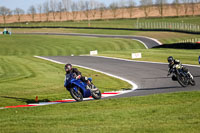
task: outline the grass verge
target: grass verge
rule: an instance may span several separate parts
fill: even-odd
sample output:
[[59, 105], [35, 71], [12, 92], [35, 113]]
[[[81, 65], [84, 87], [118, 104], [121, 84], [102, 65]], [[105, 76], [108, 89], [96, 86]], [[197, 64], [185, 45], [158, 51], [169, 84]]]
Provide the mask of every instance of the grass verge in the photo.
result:
[[37, 32], [54, 33], [78, 33], [95, 34], [100, 34], [117, 35], [131, 35], [144, 36], [154, 38], [158, 40], [164, 44], [178, 43], [179, 42], [184, 40], [191, 39], [200, 38], [200, 35], [189, 34], [183, 33], [167, 32], [149, 31], [138, 31], [116, 30], [112, 30], [88, 29], [66, 29], [62, 28], [56, 29], [47, 28], [43, 28], [41, 29], [12, 29], [13, 33], [24, 33]]
[[122, 133], [143, 132], [149, 132], [178, 133], [176, 132], [186, 133], [190, 132], [194, 133], [198, 133], [200, 129], [200, 114], [199, 110], [200, 104], [200, 92], [180, 92], [182, 93], [161, 94], [142, 97], [136, 97], [115, 99], [111, 99], [95, 101], [89, 101], [78, 103], [71, 103], [37, 107], [0, 110], [0, 129], [1, 133], [14, 132], [28, 132], [33, 133], [42, 132], [47, 133], [60, 132], [58, 133], [67, 132], [89, 132], [106, 133], [111, 132], [115, 133], [118, 132]]
[[31, 27], [48, 26], [52, 27], [54, 26], [63, 27], [61, 26], [72, 27], [93, 27], [110, 28], [135, 28], [137, 24], [137, 23], [144, 22], [164, 22], [181, 23], [186, 23], [195, 24], [199, 24], [199, 20], [200, 18], [199, 16], [195, 16], [193, 17], [173, 17], [155, 18], [148, 18], [130, 19], [120, 19], [102, 20], [92, 20], [90, 21], [90, 25], [88, 25], [88, 21], [74, 21], [56, 22], [29, 22], [28, 24], [26, 23], [18, 23], [6, 24], [2, 24], [2, 26], [18, 26]]
[[[65, 90], [64, 85], [64, 77], [65, 73], [64, 72], [63, 65], [60, 65], [39, 59], [31, 57], [27, 57], [5, 56], [0, 56], [0, 64], [2, 64], [0, 68], [0, 98], [1, 104], [0, 102], [0, 107], [16, 105], [22, 104], [35, 103], [35, 97], [38, 96], [40, 102], [45, 101], [51, 101], [64, 99], [71, 98], [70, 94]], [[124, 88], [132, 88], [132, 86], [125, 82], [118, 79], [113, 78], [100, 73], [94, 72], [86, 69], [78, 68], [82, 73], [83, 75], [88, 77], [92, 77], [94, 83], [102, 92], [120, 90]]]

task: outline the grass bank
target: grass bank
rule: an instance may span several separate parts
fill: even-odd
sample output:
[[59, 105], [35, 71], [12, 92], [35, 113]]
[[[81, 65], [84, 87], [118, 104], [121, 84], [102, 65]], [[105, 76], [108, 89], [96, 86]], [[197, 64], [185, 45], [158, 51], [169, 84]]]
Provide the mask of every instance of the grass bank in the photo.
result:
[[[21, 108], [0, 110], [0, 133], [15, 132], [25, 132], [36, 133], [42, 132], [46, 133], [57, 132], [100, 132], [120, 132], [124, 133], [131, 132], [175, 132], [189, 133], [188, 132], [198, 133], [200, 129], [200, 113], [199, 109], [200, 105], [200, 91], [195, 92], [185, 92], [165, 94], [154, 95], [142, 97], [135, 97], [94, 101], [89, 101], [78, 103], [72, 103], [26, 108]], [[84, 54], [91, 50], [98, 49], [102, 55], [113, 56], [127, 58], [131, 52], [143, 52], [145, 60], [165, 61], [165, 56], [173, 54], [178, 55], [187, 61], [192, 64], [192, 60], [195, 56], [188, 57], [188, 54], [199, 53], [197, 50], [186, 51], [188, 50], [181, 51], [174, 49], [154, 49], [146, 50], [143, 45], [132, 40], [120, 39], [111, 39], [91, 38], [58, 36], [15, 35], [11, 36], [1, 36], [0, 43], [0, 107], [11, 105], [24, 104], [29, 103], [34, 101], [36, 94], [40, 101], [56, 100], [70, 97], [69, 93], [66, 92], [63, 86], [64, 73], [63, 69], [63, 65], [60, 65], [39, 59], [33, 58], [33, 55], [59, 55]], [[85, 76], [93, 77], [95, 84], [104, 91], [131, 87], [126, 83], [103, 75], [79, 68]]]
[[143, 132], [152, 132], [175, 133], [179, 132], [184, 133], [198, 133], [200, 129], [200, 114], [199, 110], [200, 104], [200, 92], [183, 92], [179, 93], [165, 94], [154, 95], [142, 97], [136, 97], [115, 99], [111, 99], [95, 101], [89, 101], [78, 103], [71, 103], [37, 107], [12, 109], [0, 110], [0, 129], [1, 133], [14, 132], [26, 132], [35, 133], [40, 132], [49, 133], [60, 132], [58, 133], [67, 132], [85, 132], [110, 133], [114, 133], [118, 132], [122, 133]]
[[[45, 61], [32, 57], [4, 56], [0, 56], [0, 62], [1, 66], [0, 73], [0, 107], [16, 105], [22, 104], [35, 103], [35, 97], [38, 95], [40, 102], [60, 100], [62, 99], [71, 98], [71, 97], [64, 87], [63, 88], [65, 75], [63, 68], [63, 65], [60, 65], [46, 61]], [[125, 82], [99, 73], [84, 69], [77, 68], [82, 72], [84, 76], [93, 77], [93, 81], [96, 86], [99, 87], [102, 92], [106, 91], [110, 91], [119, 90], [125, 88], [131, 88], [131, 85]]]
[[99, 20], [81, 21], [73, 21], [55, 22], [37, 22], [19, 23], [5, 24], [0, 25], [1, 26], [18, 26], [29, 27], [48, 26], [52, 27], [54, 26], [63, 27], [61, 26], [70, 27], [92, 27], [111, 28], [136, 28], [137, 23], [150, 22], [163, 22], [182, 23], [186, 23], [195, 24], [199, 24], [200, 17], [199, 16], [196, 16], [192, 17], [173, 17], [155, 18], [148, 18], [130, 19], [119, 19], [103, 20]]
[[[118, 30], [106, 30], [88, 29], [68, 29], [62, 28], [54, 29], [48, 28], [30, 29], [15, 29], [13, 28], [12, 30], [13, 34], [18, 33], [32, 33], [37, 32], [54, 33], [78, 33], [95, 34], [100, 34], [117, 35], [129, 35], [144, 36], [154, 38], [158, 40], [164, 44], [178, 43], [179, 42], [184, 40], [198, 38], [200, 39], [200, 35], [189, 34], [183, 33], [168, 32], [148, 31], [136, 31]], [[3, 29], [2, 30], [3, 32]]]
[[[16, 35], [11, 36], [1, 36], [0, 45], [0, 102], [1, 100], [0, 107], [12, 105], [25, 104], [29, 103], [34, 102], [35, 96], [39, 96], [39, 101], [51, 101], [60, 99], [71, 98], [71, 96], [66, 92], [64, 86], [63, 88], [64, 74], [63, 65], [60, 65], [32, 57], [35, 55], [45, 56], [43, 55], [50, 56], [63, 55], [65, 56], [73, 54], [75, 55], [84, 54], [88, 54], [90, 50], [95, 50], [104, 51], [114, 49], [112, 50], [130, 49], [139, 47], [140, 49], [145, 47], [139, 43], [135, 41], [122, 39], [104, 39], [96, 38], [86, 39], [83, 37], [76, 37], [54, 36], [48, 36]], [[102, 74], [79, 68], [83, 75], [89, 77], [93, 77], [93, 82], [99, 87], [102, 92], [109, 91], [120, 90], [124, 88], [132, 88], [129, 84], [120, 80], [106, 76]]]

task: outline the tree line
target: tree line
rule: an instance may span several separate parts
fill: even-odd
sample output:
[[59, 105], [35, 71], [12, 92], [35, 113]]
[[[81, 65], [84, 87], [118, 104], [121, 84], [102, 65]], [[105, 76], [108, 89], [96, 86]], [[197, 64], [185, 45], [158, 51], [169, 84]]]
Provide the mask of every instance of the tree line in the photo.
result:
[[[175, 10], [176, 11], [176, 15], [179, 16], [180, 12], [184, 12], [185, 15], [187, 15], [190, 9], [191, 12], [192, 10], [192, 15], [194, 15], [196, 11], [200, 8], [200, 0], [175, 0], [171, 3], [170, 4], [168, 0], [140, 0], [139, 5], [136, 4], [135, 0], [117, 0], [107, 5], [105, 3], [97, 1], [98, 0], [79, 0], [75, 2], [71, 0], [46, 0], [45, 2], [37, 5], [31, 5], [26, 12], [23, 9], [19, 8], [12, 10], [4, 6], [0, 6], [0, 17], [1, 15], [4, 23], [5, 23], [8, 18], [12, 16], [16, 16], [17, 18], [17, 22], [21, 22], [21, 16], [26, 15], [30, 16], [31, 20], [31, 21], [35, 21], [35, 16], [38, 15], [41, 22], [42, 20], [42, 14], [44, 14], [47, 22], [48, 20], [49, 22], [49, 17], [52, 16], [54, 21], [58, 16], [60, 21], [66, 20], [65, 21], [71, 20], [69, 18], [69, 16], [71, 16], [72, 20], [76, 20], [77, 16], [80, 15], [79, 18], [83, 17], [83, 16], [89, 20], [91, 18], [95, 18], [97, 11], [100, 15], [100, 19], [103, 19], [104, 16], [108, 10], [112, 13], [112, 17], [115, 18], [119, 15], [119, 8], [120, 10], [120, 15], [123, 17], [125, 13], [128, 13], [130, 18], [132, 18], [133, 17], [135, 8], [140, 8], [140, 10], [142, 10], [145, 15], [145, 17], [149, 17], [149, 13], [151, 12], [152, 8], [156, 9], [160, 16], [163, 17], [167, 9], [168, 5], [172, 6]], [[63, 14], [65, 14], [65, 19], [63, 19]], [[180, 7], [185, 7], [183, 8]]]

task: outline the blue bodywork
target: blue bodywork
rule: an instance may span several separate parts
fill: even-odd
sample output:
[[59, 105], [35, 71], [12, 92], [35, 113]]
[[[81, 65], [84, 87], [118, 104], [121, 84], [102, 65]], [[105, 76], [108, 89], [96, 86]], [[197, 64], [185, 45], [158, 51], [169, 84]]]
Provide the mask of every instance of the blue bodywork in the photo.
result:
[[[73, 74], [66, 74], [66, 76], [65, 80], [64, 85], [69, 92], [71, 87], [72, 88], [73, 86], [73, 89], [77, 92], [78, 92], [78, 88], [79, 86], [81, 93], [82, 91], [83, 98], [87, 98], [91, 96], [91, 93], [89, 89], [86, 89], [87, 84], [80, 80], [81, 79], [76, 80], [73, 76]], [[91, 77], [90, 79], [89, 77], [88, 80], [92, 81]]]
[[200, 55], [199, 57], [199, 65], [200, 63]]

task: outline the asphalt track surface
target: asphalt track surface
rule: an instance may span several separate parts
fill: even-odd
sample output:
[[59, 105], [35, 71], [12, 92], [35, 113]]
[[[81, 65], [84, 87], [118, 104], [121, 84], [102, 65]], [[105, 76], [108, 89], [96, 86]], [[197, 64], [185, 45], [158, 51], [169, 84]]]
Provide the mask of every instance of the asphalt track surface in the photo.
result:
[[92, 56], [52, 56], [50, 57], [44, 57], [46, 58], [64, 63], [70, 63], [78, 65], [87, 67], [98, 70], [118, 76], [129, 80], [133, 82], [138, 85], [138, 89], [129, 93], [124, 94], [116, 96], [115, 95], [116, 98], [121, 97], [142, 96], [153, 94], [162, 93], [178, 92], [183, 91], [200, 91], [200, 67], [196, 66], [186, 66], [191, 72], [194, 76], [194, 78], [196, 82], [196, 86], [181, 87], [179, 83], [175, 81], [172, 81], [170, 77], [167, 77], [168, 64], [153, 63], [147, 62], [129, 61], [107, 58]]
[[130, 39], [140, 41], [147, 49], [150, 48], [160, 45], [162, 44], [158, 41], [152, 38], [141, 36], [136, 36], [120, 35], [108, 35], [92, 34], [87, 34], [71, 33], [16, 33], [19, 34], [30, 34], [45, 35], [57, 35], [72, 36], [90, 37], [94, 37], [109, 38], [117, 38]]

